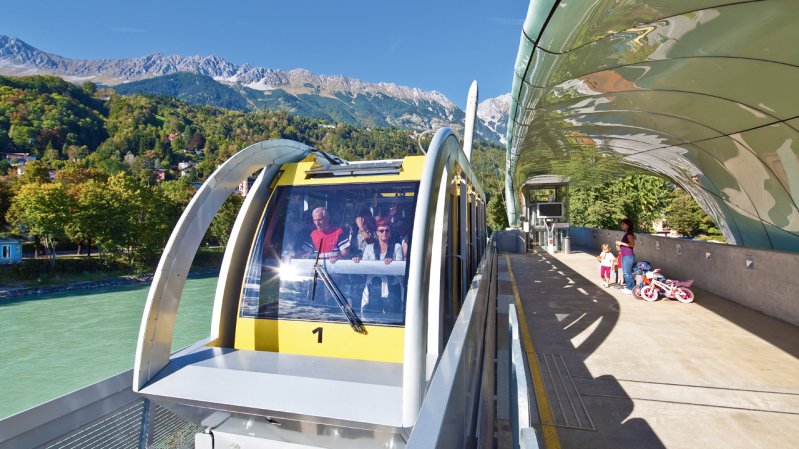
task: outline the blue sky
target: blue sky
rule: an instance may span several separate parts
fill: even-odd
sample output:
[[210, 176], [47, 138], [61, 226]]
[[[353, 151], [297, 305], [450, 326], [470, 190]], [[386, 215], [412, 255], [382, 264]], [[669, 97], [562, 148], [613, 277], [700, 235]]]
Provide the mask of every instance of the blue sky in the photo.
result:
[[481, 101], [510, 91], [516, 52], [528, 2], [523, 0], [403, 1], [395, 2], [373, 1], [205, 1], [61, 1], [2, 0], [0, 11], [0, 33], [18, 38], [44, 51], [78, 59], [137, 57], [156, 52], [185, 55], [215, 55], [236, 63], [280, 69], [306, 68], [317, 74], [339, 74], [371, 82], [388, 82], [442, 92], [459, 106], [464, 107], [468, 88], [473, 78], [479, 81]]

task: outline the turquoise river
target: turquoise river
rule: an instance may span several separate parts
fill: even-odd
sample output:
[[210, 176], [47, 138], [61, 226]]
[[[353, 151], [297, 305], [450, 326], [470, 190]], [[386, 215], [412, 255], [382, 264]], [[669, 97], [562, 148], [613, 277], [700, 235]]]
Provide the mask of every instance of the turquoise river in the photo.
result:
[[[0, 410], [0, 419], [126, 370], [132, 367], [138, 333], [149, 284], [138, 285], [34, 296], [10, 300], [0, 300]], [[180, 304], [172, 350], [177, 350], [209, 335], [211, 310], [217, 277], [188, 279]]]

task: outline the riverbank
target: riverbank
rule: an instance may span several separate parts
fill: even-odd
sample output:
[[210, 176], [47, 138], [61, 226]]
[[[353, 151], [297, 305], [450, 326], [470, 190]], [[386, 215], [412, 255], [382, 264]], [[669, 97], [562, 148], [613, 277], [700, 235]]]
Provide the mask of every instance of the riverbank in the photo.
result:
[[[143, 275], [127, 275], [94, 281], [84, 281], [71, 283], [39, 286], [8, 288], [0, 288], [0, 300], [45, 294], [64, 292], [76, 290], [93, 289], [114, 286], [151, 283], [153, 278], [153, 274], [145, 274]], [[209, 269], [201, 269], [189, 272], [189, 278], [199, 278], [213, 276], [217, 276], [219, 272], [219, 268], [213, 268]]]

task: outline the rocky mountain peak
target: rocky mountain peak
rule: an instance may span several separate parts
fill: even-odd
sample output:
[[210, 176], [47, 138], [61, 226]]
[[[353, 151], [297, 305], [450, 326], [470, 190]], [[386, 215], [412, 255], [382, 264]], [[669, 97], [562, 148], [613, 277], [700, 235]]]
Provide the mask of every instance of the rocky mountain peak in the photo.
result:
[[[182, 72], [209, 77], [233, 90], [226, 95], [247, 95], [247, 101], [240, 99], [230, 104], [246, 104], [248, 108], [261, 108], [282, 107], [300, 114], [307, 108], [307, 115], [356, 123], [362, 122], [422, 130], [443, 126], [462, 127], [464, 113], [442, 93], [385, 82], [371, 83], [341, 75], [319, 75], [301, 67], [286, 71], [254, 66], [249, 64], [237, 65], [217, 56], [191, 56], [167, 55], [157, 52], [136, 58], [85, 60], [72, 59], [44, 52], [16, 38], [0, 35], [0, 74], [16, 76], [42, 74], [55, 75], [76, 83], [88, 81], [113, 86], [178, 74]], [[479, 103], [478, 116], [485, 125], [477, 129], [482, 138], [495, 141], [504, 139], [510, 94]], [[157, 93], [164, 85], [156, 83], [159, 87], [150, 86], [144, 91]], [[260, 97], [250, 93], [247, 89], [256, 91]], [[344, 108], [335, 112], [330, 110]]]

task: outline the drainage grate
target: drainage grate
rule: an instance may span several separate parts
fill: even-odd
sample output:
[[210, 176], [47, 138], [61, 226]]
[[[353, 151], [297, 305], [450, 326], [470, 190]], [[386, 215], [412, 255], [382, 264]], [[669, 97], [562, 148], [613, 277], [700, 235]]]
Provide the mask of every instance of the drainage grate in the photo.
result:
[[554, 423], [543, 423], [561, 427], [596, 431], [595, 426], [575, 384], [568, 368], [561, 354], [545, 353], [539, 353], [537, 356], [542, 378], [549, 402]]

